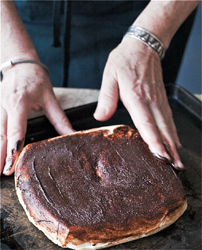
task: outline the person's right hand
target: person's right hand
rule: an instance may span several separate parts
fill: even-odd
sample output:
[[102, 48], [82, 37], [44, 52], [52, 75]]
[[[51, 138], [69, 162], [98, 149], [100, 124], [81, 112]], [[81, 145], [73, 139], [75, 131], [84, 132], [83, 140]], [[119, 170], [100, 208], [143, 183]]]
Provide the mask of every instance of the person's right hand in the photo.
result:
[[177, 149], [181, 147], [172, 115], [172, 112], [168, 102], [164, 85], [160, 60], [153, 50], [148, 48], [145, 44], [138, 40], [130, 37], [125, 37], [122, 41], [110, 54], [105, 67], [97, 108], [93, 116], [98, 120], [103, 121], [109, 119], [114, 113], [117, 107], [118, 99], [121, 100], [128, 111], [136, 127], [143, 139], [148, 145], [151, 151], [159, 157], [171, 161], [176, 169], [183, 170], [184, 168], [179, 156]]
[[14, 172], [13, 157], [16, 146], [20, 151], [22, 149], [26, 132], [27, 122], [27, 118], [30, 111], [31, 110], [39, 111], [43, 109], [46, 115], [59, 134], [67, 134], [73, 132], [73, 130], [65, 114], [59, 105], [54, 94], [50, 80], [45, 70], [38, 65], [27, 63], [29, 64], [19, 64], [9, 68], [5, 69], [1, 86], [0, 85], [1, 91], [1, 142], [0, 149], [1, 155], [0, 174], [10, 175]]

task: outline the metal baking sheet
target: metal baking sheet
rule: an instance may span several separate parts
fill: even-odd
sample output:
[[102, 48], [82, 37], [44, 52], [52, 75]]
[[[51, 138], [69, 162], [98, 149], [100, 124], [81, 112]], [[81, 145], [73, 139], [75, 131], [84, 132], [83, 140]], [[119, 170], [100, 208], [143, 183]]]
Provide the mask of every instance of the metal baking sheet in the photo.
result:
[[[154, 235], [141, 239], [109, 248], [114, 250], [125, 249], [134, 249], [138, 250], [147, 249], [171, 249], [175, 250], [182, 249], [201, 249], [202, 245], [201, 218], [201, 144], [201, 129], [202, 125], [201, 112], [201, 102], [188, 92], [181, 87], [176, 85], [170, 85], [166, 87], [168, 98], [181, 142], [183, 147], [178, 151], [187, 171], [179, 174], [179, 176], [186, 192], [188, 203], [188, 208], [184, 214], [173, 225]], [[62, 249], [53, 243], [40, 231], [30, 223], [26, 215], [17, 198], [14, 187], [14, 175], [8, 177], [4, 176], [1, 177], [1, 249], [34, 250], [32, 249], [43, 250], [51, 250]], [[65, 111], [75, 129], [80, 130], [108, 125], [121, 124], [126, 124], [134, 128], [134, 126], [127, 111], [120, 102], [116, 113], [111, 119], [105, 122], [98, 122], [92, 117], [97, 103], [87, 105], [71, 109]], [[57, 134], [49, 122], [45, 117], [40, 117], [28, 121], [26, 140], [26, 144], [32, 142], [56, 136]]]

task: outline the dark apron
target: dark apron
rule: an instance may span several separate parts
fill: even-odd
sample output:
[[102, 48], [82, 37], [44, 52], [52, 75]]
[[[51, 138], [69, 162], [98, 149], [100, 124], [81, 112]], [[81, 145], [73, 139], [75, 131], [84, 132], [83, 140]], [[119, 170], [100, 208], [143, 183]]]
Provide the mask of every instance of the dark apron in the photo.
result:
[[[63, 87], [92, 88], [100, 88], [103, 72], [109, 53], [121, 42], [122, 38], [127, 30], [132, 24], [136, 18], [147, 5], [149, 1], [22, 1], [15, 1], [19, 12], [37, 49], [42, 62], [48, 66], [51, 72], [50, 78], [54, 86]], [[164, 80], [165, 84], [175, 82], [189, 34], [194, 20], [195, 12], [193, 12], [180, 28], [173, 39], [164, 59], [162, 63]]]

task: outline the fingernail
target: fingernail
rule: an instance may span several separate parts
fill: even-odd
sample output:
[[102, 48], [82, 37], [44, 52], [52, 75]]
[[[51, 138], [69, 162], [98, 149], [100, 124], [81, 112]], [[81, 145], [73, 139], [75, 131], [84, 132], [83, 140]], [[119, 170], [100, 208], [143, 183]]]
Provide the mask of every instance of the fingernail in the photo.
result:
[[185, 168], [181, 161], [178, 160], [174, 162], [173, 166], [176, 170], [181, 171], [185, 171]]
[[14, 149], [18, 151], [18, 149], [19, 151], [21, 147], [24, 140], [24, 137], [22, 140], [18, 140], [15, 145]]
[[171, 161], [171, 157], [165, 152], [161, 152], [163, 153], [161, 155], [157, 153], [150, 147], [149, 148], [153, 155], [160, 159], [165, 161], [165, 160], [170, 162]]
[[163, 155], [161, 155], [170, 161], [172, 160], [170, 156], [167, 152], [163, 152]]
[[14, 158], [15, 148], [11, 150], [11, 155], [8, 157], [7, 158], [6, 163], [4, 168], [3, 173], [9, 172], [12, 168], [14, 162]]
[[14, 160], [13, 158], [9, 157], [5, 165], [3, 172], [5, 174], [8, 172], [10, 172], [13, 166]]
[[14, 149], [17, 150], [19, 149], [19, 146], [21, 141], [19, 140], [18, 140], [15, 145]]
[[18, 140], [15, 145], [13, 149], [11, 149], [11, 153], [9, 157], [8, 155], [6, 162], [3, 172], [5, 174], [10, 171], [11, 171], [12, 168], [15, 160], [17, 156], [17, 152], [18, 154], [19, 152], [20, 151], [23, 144], [24, 138], [22, 140]]
[[107, 107], [105, 106], [101, 106], [97, 107], [97, 108], [94, 114], [94, 115], [99, 118], [100, 117], [105, 117], [107, 114]]

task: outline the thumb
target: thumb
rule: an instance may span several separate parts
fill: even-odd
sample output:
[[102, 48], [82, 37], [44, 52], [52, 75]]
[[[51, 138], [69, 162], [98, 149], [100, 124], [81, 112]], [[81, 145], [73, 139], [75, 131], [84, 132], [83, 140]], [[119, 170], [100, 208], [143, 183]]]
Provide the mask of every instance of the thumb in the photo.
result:
[[118, 85], [115, 79], [110, 79], [110, 77], [105, 74], [104, 73], [100, 92], [98, 100], [98, 104], [94, 114], [94, 118], [97, 120], [102, 121], [108, 120], [114, 113], [116, 110], [119, 96]]

